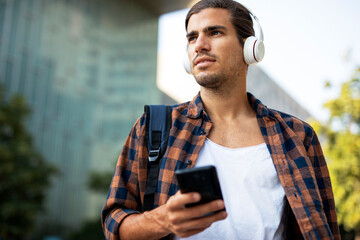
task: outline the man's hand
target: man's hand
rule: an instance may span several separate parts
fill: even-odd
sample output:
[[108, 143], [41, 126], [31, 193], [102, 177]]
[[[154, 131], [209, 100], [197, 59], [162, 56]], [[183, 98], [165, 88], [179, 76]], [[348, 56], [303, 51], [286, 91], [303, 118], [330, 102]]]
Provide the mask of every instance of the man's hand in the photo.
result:
[[173, 233], [182, 238], [191, 236], [200, 232], [201, 232], [210, 226], [213, 222], [225, 219], [228, 214], [224, 211], [219, 211], [224, 209], [224, 203], [221, 199], [204, 204], [195, 206], [187, 209], [184, 204], [194, 203], [198, 202], [201, 198], [199, 193], [191, 193], [181, 194], [179, 190], [174, 196], [170, 197], [166, 204], [160, 206], [150, 211], [147, 211], [141, 214], [134, 214], [130, 215], [124, 219], [119, 228], [119, 233], [120, 239], [148, 239], [146, 240], [158, 239]]
[[210, 227], [212, 223], [221, 220], [225, 219], [227, 215], [226, 211], [220, 211], [224, 209], [224, 204], [223, 200], [216, 200], [209, 203], [203, 204], [188, 208], [185, 207], [185, 205], [191, 203], [195, 203], [199, 201], [201, 197], [199, 193], [189, 193], [183, 194], [179, 192], [171, 197], [169, 199], [165, 205], [165, 220], [166, 228], [173, 233], [182, 238], [191, 236], [201, 232]]

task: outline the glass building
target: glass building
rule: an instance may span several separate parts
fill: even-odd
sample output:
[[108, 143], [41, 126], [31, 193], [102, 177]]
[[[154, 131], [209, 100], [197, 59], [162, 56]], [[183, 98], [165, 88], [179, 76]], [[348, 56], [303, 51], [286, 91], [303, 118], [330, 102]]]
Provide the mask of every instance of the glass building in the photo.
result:
[[84, 219], [98, 218], [105, 198], [89, 191], [87, 185], [89, 172], [95, 169], [99, 171], [113, 169], [122, 145], [134, 122], [143, 111], [143, 104], [159, 104], [164, 101], [164, 94], [156, 88], [156, 77], [158, 18], [161, 13], [185, 6], [186, 1], [174, 1], [174, 5], [168, 6], [158, 1], [94, 0], [0, 0], [0, 78], [5, 88], [5, 93], [7, 97], [15, 93], [22, 93], [33, 110], [26, 126], [34, 137], [34, 143], [45, 159], [55, 164], [61, 172], [55, 177], [47, 197], [46, 211], [41, 216], [39, 223], [53, 223], [60, 226], [70, 226], [76, 228]]

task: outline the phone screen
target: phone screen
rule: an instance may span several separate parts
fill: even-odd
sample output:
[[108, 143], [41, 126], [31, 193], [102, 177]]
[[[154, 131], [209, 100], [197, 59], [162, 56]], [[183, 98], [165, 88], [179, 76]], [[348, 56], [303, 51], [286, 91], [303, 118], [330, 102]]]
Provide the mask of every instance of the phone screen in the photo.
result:
[[190, 207], [195, 205], [207, 203], [211, 201], [219, 199], [223, 199], [219, 182], [215, 166], [208, 165], [210, 166], [199, 167], [188, 169], [184, 169], [175, 171], [176, 176], [180, 190], [183, 193], [193, 192], [197, 192], [201, 194], [201, 199], [199, 202], [186, 205], [186, 207]]

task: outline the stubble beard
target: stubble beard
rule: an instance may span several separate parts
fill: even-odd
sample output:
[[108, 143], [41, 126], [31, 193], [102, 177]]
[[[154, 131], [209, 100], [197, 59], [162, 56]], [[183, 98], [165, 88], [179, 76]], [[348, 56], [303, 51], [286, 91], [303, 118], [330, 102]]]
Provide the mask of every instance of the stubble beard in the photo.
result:
[[234, 60], [232, 61], [240, 64], [238, 64], [230, 64], [226, 67], [217, 72], [206, 72], [206, 69], [201, 69], [204, 70], [198, 73], [199, 74], [194, 75], [196, 82], [202, 87], [213, 92], [224, 96], [230, 93], [239, 87], [238, 76], [239, 78], [242, 66], [240, 65], [241, 60], [239, 58], [240, 54], [232, 53], [234, 54], [229, 58]]
[[207, 74], [202, 72], [195, 76], [194, 76], [197, 83], [201, 86], [207, 88], [218, 88], [220, 85], [221, 87], [221, 82], [223, 82], [224, 78], [223, 74], [219, 73], [217, 73]]
[[[221, 95], [226, 95], [236, 88], [238, 84], [236, 80], [235, 80], [238, 74], [236, 70], [237, 69], [223, 69], [222, 71], [213, 73], [200, 72], [199, 74], [193, 76], [198, 84], [202, 87], [207, 89], [214, 93]], [[229, 74], [231, 73], [236, 73], [234, 74]]]

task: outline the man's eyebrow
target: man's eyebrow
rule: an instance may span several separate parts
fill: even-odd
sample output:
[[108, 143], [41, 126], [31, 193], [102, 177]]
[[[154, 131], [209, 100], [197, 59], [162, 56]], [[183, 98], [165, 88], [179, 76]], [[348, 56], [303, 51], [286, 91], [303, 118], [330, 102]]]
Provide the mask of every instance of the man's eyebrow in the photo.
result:
[[186, 34], [186, 38], [187, 38], [197, 35], [197, 31], [191, 31], [191, 32]]
[[227, 30], [228, 29], [224, 26], [220, 25], [216, 25], [207, 27], [202, 31], [207, 32], [208, 32], [216, 30], [221, 30], [219, 29], [223, 30]]
[[[203, 29], [203, 32], [206, 32], [204, 33], [216, 30], [226, 30], [228, 29], [224, 26], [220, 25], [216, 25], [212, 26], [209, 26]], [[186, 34], [186, 38], [189, 38], [190, 37], [198, 34], [198, 31], [191, 31], [191, 32]]]

